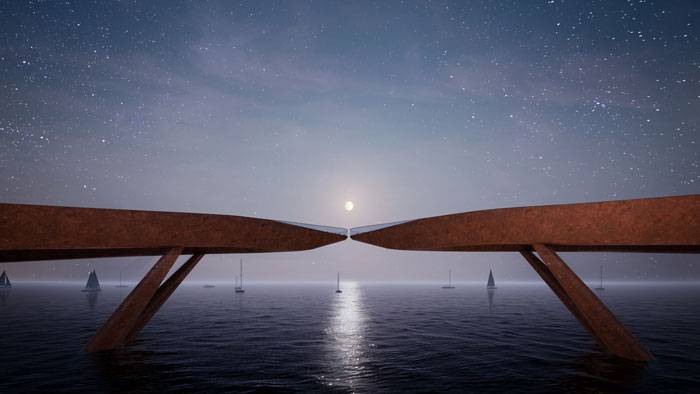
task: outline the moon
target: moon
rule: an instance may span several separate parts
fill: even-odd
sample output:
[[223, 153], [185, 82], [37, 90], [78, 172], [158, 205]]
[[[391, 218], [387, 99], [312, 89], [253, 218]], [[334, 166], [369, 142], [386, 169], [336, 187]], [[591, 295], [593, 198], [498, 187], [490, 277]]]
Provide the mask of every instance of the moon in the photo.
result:
[[344, 205], [344, 209], [347, 211], [352, 211], [354, 208], [354, 203], [351, 201], [346, 201]]

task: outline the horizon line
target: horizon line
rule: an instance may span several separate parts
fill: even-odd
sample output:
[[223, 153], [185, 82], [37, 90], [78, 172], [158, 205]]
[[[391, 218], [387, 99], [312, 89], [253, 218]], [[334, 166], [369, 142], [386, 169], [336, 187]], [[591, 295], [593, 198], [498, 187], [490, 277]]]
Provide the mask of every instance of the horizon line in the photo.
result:
[[[603, 285], [636, 285], [647, 284], [661, 285], [665, 284], [676, 285], [700, 285], [700, 279], [695, 280], [616, 280], [606, 281]], [[388, 280], [384, 281], [370, 280], [354, 280], [341, 280], [340, 283], [366, 284], [369, 285], [381, 284], [398, 285], [444, 285], [445, 281], [413, 280]], [[293, 280], [289, 281], [279, 280], [248, 280], [246, 284], [258, 284], [262, 285], [271, 284], [294, 284], [315, 285], [336, 284], [336, 281], [331, 281]], [[34, 284], [84, 284], [86, 280], [27, 280], [15, 279], [11, 283]], [[534, 280], [530, 281], [526, 280], [501, 280], [496, 284], [527, 285], [539, 285], [546, 286], [545, 282]], [[209, 284], [234, 285], [235, 281], [228, 281], [216, 280], [212, 281], [202, 280], [197, 280], [184, 283], [181, 285], [198, 285]], [[454, 281], [451, 283], [471, 286], [478, 285], [485, 286], [486, 281]], [[119, 280], [103, 280], [99, 284], [120, 284]], [[600, 284], [598, 280], [584, 281], [584, 283], [591, 286]], [[140, 281], [126, 281], [122, 280], [121, 284], [131, 284], [136, 285]]]

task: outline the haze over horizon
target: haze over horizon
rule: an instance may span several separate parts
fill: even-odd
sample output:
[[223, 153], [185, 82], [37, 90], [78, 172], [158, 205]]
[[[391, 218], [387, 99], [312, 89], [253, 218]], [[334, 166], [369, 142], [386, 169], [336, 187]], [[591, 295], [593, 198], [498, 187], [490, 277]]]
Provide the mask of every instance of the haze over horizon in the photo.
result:
[[[439, 2], [427, 4], [318, 2], [208, 2], [206, 8], [190, 1], [120, 2], [8, 2], [0, 7], [0, 89], [0, 202], [233, 214], [348, 228], [450, 213], [502, 207], [624, 199], [700, 193], [699, 123], [700, 119], [700, 5], [693, 1], [578, 2], [552, 0], [528, 2], [510, 1]], [[246, 276], [252, 280], [331, 281], [338, 270], [349, 281], [444, 281], [450, 267], [456, 280], [482, 281], [492, 267], [497, 281], [540, 279], [517, 253], [398, 252], [347, 241], [309, 252], [246, 255]], [[605, 267], [606, 280], [700, 280], [700, 262], [695, 255], [564, 253], [565, 259], [584, 280], [596, 280], [600, 264]], [[85, 280], [89, 269], [96, 268], [102, 281], [141, 278], [155, 257], [1, 264], [13, 280]], [[234, 277], [240, 255], [207, 256], [189, 277], [194, 282]], [[352, 212], [343, 208], [347, 200], [355, 203]]]

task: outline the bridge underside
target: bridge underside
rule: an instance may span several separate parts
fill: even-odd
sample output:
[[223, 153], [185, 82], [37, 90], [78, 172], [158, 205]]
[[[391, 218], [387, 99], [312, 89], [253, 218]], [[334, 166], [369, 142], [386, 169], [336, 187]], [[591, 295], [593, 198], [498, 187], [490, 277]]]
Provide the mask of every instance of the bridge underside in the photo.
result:
[[389, 249], [427, 251], [506, 251], [519, 252], [560, 299], [567, 308], [606, 351], [623, 358], [644, 361], [653, 357], [555, 252], [587, 251], [693, 253], [700, 253], [700, 195], [685, 196], [560, 205], [522, 207], [469, 212], [352, 229], [350, 233], [352, 239]]

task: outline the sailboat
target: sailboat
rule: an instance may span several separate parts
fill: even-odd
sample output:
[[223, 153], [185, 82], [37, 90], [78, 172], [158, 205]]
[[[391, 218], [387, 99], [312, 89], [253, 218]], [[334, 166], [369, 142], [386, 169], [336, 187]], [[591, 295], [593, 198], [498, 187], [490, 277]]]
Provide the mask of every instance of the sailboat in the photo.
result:
[[496, 289], [497, 289], [492, 273], [492, 270], [490, 270], [488, 279], [487, 284], [487, 289], [491, 290]]
[[245, 291], [243, 288], [243, 276], [242, 261], [242, 257], [240, 260], [240, 284], [239, 286], [235, 286], [235, 292], [238, 293], [244, 293]]
[[92, 270], [89, 275], [89, 277], [87, 282], [85, 288], [80, 291], [84, 292], [97, 292], [101, 291], [100, 285], [96, 274], [95, 270]]
[[0, 288], [10, 288], [12, 287], [8, 276], [4, 270], [0, 276]]
[[129, 287], [127, 285], [123, 285], [122, 282], [122, 272], [120, 271], [119, 285], [115, 286], [118, 288], [125, 288]]
[[441, 287], [444, 289], [452, 289], [456, 288], [451, 284], [451, 270], [450, 268], [448, 275], [448, 285], [444, 286]]
[[600, 283], [599, 287], [596, 287], [595, 290], [600, 291], [606, 290], [605, 289], [603, 286], [603, 268], [601, 264], [600, 269]]
[[342, 291], [339, 286], [339, 273], [338, 271], [337, 278], [337, 288], [335, 292], [336, 293], [342, 293]]

